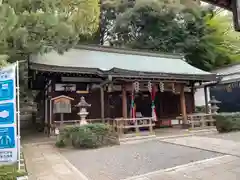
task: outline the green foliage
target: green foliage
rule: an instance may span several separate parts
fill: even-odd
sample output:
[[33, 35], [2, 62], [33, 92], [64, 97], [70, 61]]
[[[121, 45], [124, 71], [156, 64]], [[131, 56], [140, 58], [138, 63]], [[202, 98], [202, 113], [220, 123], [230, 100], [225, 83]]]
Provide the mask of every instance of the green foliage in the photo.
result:
[[240, 113], [233, 113], [229, 114], [224, 113], [216, 115], [214, 117], [216, 120], [216, 127], [218, 131], [218, 132], [223, 133], [233, 131], [239, 131], [240, 129]]
[[81, 126], [68, 126], [61, 130], [60, 131], [60, 136], [57, 142], [56, 141], [56, 146], [60, 147], [64, 147], [65, 145], [70, 144], [75, 148], [95, 148], [109, 145], [118, 144], [116, 136], [116, 134], [111, 128], [111, 127], [105, 124], [99, 123], [95, 123], [97, 124], [89, 124]]
[[55, 144], [56, 147], [61, 148], [65, 147], [66, 145], [63, 139], [59, 139], [61, 140], [57, 140]]
[[27, 174], [23, 172], [19, 172], [16, 167], [15, 165], [2, 165], [4, 166], [0, 166], [0, 180], [16, 180], [16, 178], [22, 176], [26, 175]]
[[95, 148], [100, 147], [101, 143], [97, 141], [97, 134], [93, 133], [89, 128], [85, 127], [79, 127], [77, 132], [73, 132], [71, 135], [71, 138], [73, 147], [78, 148]]
[[206, 112], [205, 107], [206, 106], [196, 106], [195, 108], [195, 112], [198, 113], [205, 113]]
[[[81, 40], [89, 38], [98, 30], [100, 9], [98, 0], [22, 0], [0, 0], [0, 66], [6, 65], [7, 62], [15, 62], [18, 60], [27, 60], [30, 54], [34, 54], [43, 53], [51, 50], [55, 50], [61, 53], [73, 47]], [[21, 63], [20, 72], [20, 86], [21, 100], [32, 101], [34, 93], [28, 91], [27, 88], [27, 63]]]
[[27, 55], [34, 53], [45, 52], [52, 49], [62, 52], [72, 47], [80, 40], [79, 38], [83, 36], [91, 36], [98, 28], [100, 10], [99, 9], [98, 0], [43, 0], [39, 1], [25, 0], [3, 0], [0, 6], [0, 54], [7, 54], [13, 61], [25, 59]]
[[205, 27], [205, 31], [203, 35], [199, 40], [199, 42], [196, 47], [189, 49], [190, 53], [186, 55], [186, 59], [193, 65], [198, 67], [202, 67], [202, 69], [211, 70], [217, 67], [220, 67], [224, 65], [230, 64], [234, 62], [239, 61], [240, 55], [239, 46], [240, 48], [239, 39], [239, 35], [233, 30], [232, 25], [232, 18], [229, 13], [225, 15], [221, 14], [213, 14], [213, 16], [208, 14], [204, 16]]
[[106, 12], [104, 21], [112, 24], [109, 29], [107, 25], [108, 33], [105, 32], [105, 40], [109, 41], [110, 45], [114, 46], [125, 47], [170, 53], [176, 53], [185, 54], [186, 61], [194, 66], [206, 70], [211, 70], [217, 67], [234, 62], [240, 59], [239, 46], [239, 35], [235, 33], [231, 27], [232, 18], [229, 21], [229, 14], [226, 15], [218, 14], [214, 11], [198, 6], [196, 6], [189, 8], [181, 4], [168, 1], [163, 1], [159, 0], [155, 1], [151, 0], [147, 1], [132, 1], [126, 0], [119, 4], [108, 3], [108, 6], [104, 5], [105, 9], [109, 9], [112, 14]]

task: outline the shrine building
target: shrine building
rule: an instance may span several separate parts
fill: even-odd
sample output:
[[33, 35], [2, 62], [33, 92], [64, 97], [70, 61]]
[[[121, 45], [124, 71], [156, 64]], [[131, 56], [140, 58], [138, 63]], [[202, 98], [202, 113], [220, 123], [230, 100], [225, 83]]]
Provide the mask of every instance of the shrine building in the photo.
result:
[[[81, 97], [85, 97], [86, 102], [92, 105], [88, 109], [89, 114], [86, 119], [93, 119], [141, 117], [150, 117], [155, 116], [157, 127], [165, 120], [174, 119], [181, 114], [183, 119], [183, 123], [187, 123], [187, 114], [193, 113], [195, 108], [194, 101], [195, 84], [205, 82], [218, 80], [217, 75], [196, 68], [188, 64], [182, 55], [171, 55], [121, 49], [107, 47], [93, 46], [80, 46], [76, 49], [72, 49], [62, 54], [54, 52], [29, 57], [29, 85], [31, 89], [39, 91], [36, 100], [38, 104], [38, 115], [47, 127], [56, 121], [70, 121], [79, 119], [79, 110], [76, 106], [79, 102]], [[53, 105], [62, 99], [66, 99], [63, 101], [69, 105], [62, 107], [62, 113], [59, 112], [61, 108]]]

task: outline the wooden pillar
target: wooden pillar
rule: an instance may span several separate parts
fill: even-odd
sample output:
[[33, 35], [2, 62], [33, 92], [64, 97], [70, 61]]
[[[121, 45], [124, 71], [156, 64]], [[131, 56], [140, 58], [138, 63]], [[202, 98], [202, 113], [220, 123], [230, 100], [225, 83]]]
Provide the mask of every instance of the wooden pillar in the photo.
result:
[[206, 86], [204, 86], [204, 92], [205, 106], [205, 113], [209, 114], [207, 113], [209, 113], [209, 109], [208, 102], [209, 101], [208, 98], [208, 90]]
[[49, 118], [48, 113], [49, 109], [48, 104], [48, 93], [49, 95], [48, 89], [48, 85], [45, 86], [44, 99], [44, 117], [45, 115], [44, 120], [45, 118], [44, 123], [44, 134], [48, 134], [49, 137], [50, 133], [50, 129], [48, 128], [49, 124], [48, 123], [48, 116]]
[[61, 125], [63, 125], [64, 119], [64, 114], [62, 112], [60, 115]]
[[104, 104], [105, 100], [104, 102], [104, 89], [102, 86], [100, 89], [101, 103], [101, 118], [103, 123], [104, 121], [105, 116], [104, 113], [105, 109]]
[[181, 111], [183, 122], [183, 126], [187, 125], [188, 124], [187, 119], [186, 105], [185, 98], [184, 89], [184, 85], [181, 85], [180, 94], [180, 101]]
[[123, 118], [127, 118], [127, 94], [125, 85], [122, 85], [122, 116]]
[[192, 85], [191, 90], [192, 100], [193, 112], [194, 114], [196, 109], [195, 106], [195, 96], [194, 85]]
[[44, 111], [45, 119], [44, 121], [45, 125], [44, 125], [45, 127], [48, 123], [48, 88], [45, 89], [44, 100], [44, 109], [45, 107]]

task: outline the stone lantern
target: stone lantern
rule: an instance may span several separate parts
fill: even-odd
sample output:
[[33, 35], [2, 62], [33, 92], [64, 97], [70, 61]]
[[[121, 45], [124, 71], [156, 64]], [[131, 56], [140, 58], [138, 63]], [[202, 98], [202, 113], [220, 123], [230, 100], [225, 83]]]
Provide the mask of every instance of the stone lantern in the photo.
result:
[[221, 101], [216, 100], [215, 96], [212, 96], [212, 98], [209, 102], [210, 105], [211, 103], [211, 108], [210, 109], [212, 114], [217, 114], [217, 112], [219, 108], [217, 105], [218, 104], [222, 103], [221, 102]]
[[88, 124], [86, 120], [86, 118], [89, 113], [88, 111], [87, 113], [87, 108], [92, 106], [90, 105], [92, 104], [89, 104], [86, 102], [84, 97], [83, 96], [80, 98], [80, 102], [75, 106], [78, 107], [79, 107], [79, 111], [78, 114], [80, 117], [80, 125], [83, 125]]

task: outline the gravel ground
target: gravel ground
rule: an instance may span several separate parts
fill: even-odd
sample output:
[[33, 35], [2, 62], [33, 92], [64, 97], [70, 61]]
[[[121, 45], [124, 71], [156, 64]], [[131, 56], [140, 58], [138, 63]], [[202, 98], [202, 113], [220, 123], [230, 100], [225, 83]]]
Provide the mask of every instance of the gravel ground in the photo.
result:
[[118, 180], [137, 175], [175, 166], [209, 158], [219, 156], [220, 154], [215, 153], [198, 149], [196, 149], [165, 143], [156, 140], [137, 144], [131, 144], [99, 149], [93, 150], [71, 150], [63, 151], [62, 154], [77, 168], [91, 180]]

